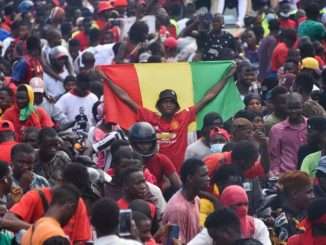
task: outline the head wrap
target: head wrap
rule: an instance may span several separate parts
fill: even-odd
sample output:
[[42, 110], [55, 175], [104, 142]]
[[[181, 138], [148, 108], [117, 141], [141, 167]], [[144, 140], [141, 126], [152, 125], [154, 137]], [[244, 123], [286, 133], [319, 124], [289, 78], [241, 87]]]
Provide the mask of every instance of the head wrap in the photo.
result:
[[[225, 207], [230, 207], [230, 206], [244, 203], [248, 203], [248, 197], [246, 191], [240, 186], [236, 185], [233, 185], [226, 187], [222, 193], [220, 199], [222, 203]], [[234, 210], [238, 217], [239, 217], [241, 226], [241, 230], [243, 238], [249, 238], [253, 235], [255, 230], [253, 217], [249, 216], [248, 213], [248, 205], [247, 207], [243, 205], [243, 206], [238, 207]]]
[[19, 118], [20, 121], [26, 121], [29, 116], [35, 111], [34, 102], [34, 93], [32, 87], [26, 84], [22, 84], [24, 85], [20, 85], [18, 88], [19, 90], [19, 87], [24, 87], [27, 93], [28, 99], [28, 104], [24, 108], [20, 109], [20, 113]]

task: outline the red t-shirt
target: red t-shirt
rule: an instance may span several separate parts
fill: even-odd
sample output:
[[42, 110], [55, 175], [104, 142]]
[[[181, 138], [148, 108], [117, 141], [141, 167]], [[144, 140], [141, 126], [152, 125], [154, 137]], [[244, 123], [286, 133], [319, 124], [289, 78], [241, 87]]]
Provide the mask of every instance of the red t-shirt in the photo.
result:
[[[22, 197], [20, 201], [13, 206], [9, 211], [11, 212], [19, 217], [26, 222], [33, 224], [35, 221], [44, 216], [45, 211], [41, 200], [40, 195], [37, 190], [33, 190], [28, 192]], [[91, 237], [91, 226], [90, 224], [86, 206], [83, 200], [80, 199], [75, 213], [64, 228], [65, 234], [70, 238], [72, 242], [81, 241], [88, 241]], [[52, 197], [52, 192], [50, 188], [43, 188], [42, 190], [47, 200], [50, 204]]]
[[43, 67], [39, 58], [36, 58], [29, 55], [25, 55], [24, 58], [28, 66], [27, 65], [27, 69], [24, 81], [27, 83], [34, 77], [43, 77]]
[[54, 127], [54, 124], [51, 118], [48, 114], [43, 108], [39, 107], [38, 106], [32, 114], [28, 119], [24, 121], [20, 121], [19, 118], [19, 109], [14, 105], [13, 105], [5, 111], [2, 117], [3, 120], [8, 120], [12, 122], [14, 126], [18, 142], [19, 140], [20, 142], [20, 137], [22, 136], [22, 132], [24, 128], [31, 127], [41, 128], [48, 127]]
[[297, 24], [296, 21], [289, 19], [283, 19], [281, 20], [280, 21], [280, 28], [285, 29], [295, 29], [297, 28]]
[[163, 177], [165, 176], [169, 176], [175, 172], [176, 172], [176, 169], [172, 162], [167, 156], [163, 154], [158, 153], [145, 161], [146, 166], [152, 174], [156, 177], [158, 186], [161, 187], [163, 183]]
[[[126, 199], [122, 197], [123, 198], [121, 198], [116, 202], [118, 207], [120, 208], [118, 209], [127, 209], [129, 208], [129, 204], [127, 200]], [[152, 218], [154, 218], [156, 214], [156, 207], [153, 203], [147, 202], [147, 203], [149, 206], [151, 213]]]
[[274, 50], [272, 54], [272, 71], [277, 72], [278, 69], [286, 62], [288, 55], [288, 53], [289, 49], [285, 43], [281, 42], [279, 43], [278, 43]]
[[[144, 174], [145, 179], [146, 181], [155, 185], [157, 184], [157, 180], [155, 176], [155, 174], [154, 176], [152, 172], [151, 174], [151, 171], [147, 168], [145, 168], [143, 172]], [[115, 172], [113, 168], [111, 168], [106, 171], [108, 175], [112, 176], [111, 177], [115, 176]]]
[[187, 145], [187, 140], [188, 128], [189, 124], [195, 120], [196, 116], [196, 111], [194, 106], [193, 106], [176, 113], [171, 121], [166, 121], [158, 114], [145, 108], [140, 108], [137, 114], [137, 121], [146, 121], [152, 124], [155, 129], [157, 133], [158, 142], [160, 146], [159, 152], [164, 154], [171, 159], [171, 160], [179, 173], [183, 161], [185, 152]]
[[89, 39], [86, 33], [82, 31], [81, 31], [73, 37], [73, 39], [78, 40], [80, 44], [80, 49], [83, 50], [89, 47]]
[[[231, 164], [232, 162], [232, 157], [231, 152], [223, 152], [219, 153], [216, 153], [209, 155], [203, 159], [204, 162], [208, 169], [208, 175], [211, 177], [218, 168], [224, 164]], [[266, 174], [262, 165], [258, 160], [250, 169], [245, 172], [245, 177], [250, 179], [256, 177], [263, 176]]]
[[3, 161], [7, 162], [7, 163], [11, 164], [12, 161], [11, 156], [11, 152], [12, 148], [18, 143], [15, 141], [7, 141], [0, 144], [0, 160]]

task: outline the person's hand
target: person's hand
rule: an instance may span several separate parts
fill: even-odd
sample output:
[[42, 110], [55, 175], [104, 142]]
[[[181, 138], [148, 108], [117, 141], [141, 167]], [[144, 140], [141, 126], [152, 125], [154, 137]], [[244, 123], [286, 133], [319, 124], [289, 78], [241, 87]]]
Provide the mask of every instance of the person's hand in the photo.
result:
[[168, 234], [169, 230], [171, 226], [171, 224], [166, 224], [162, 226], [158, 229], [158, 231], [154, 234], [153, 238], [158, 241], [162, 239], [162, 237], [166, 237]]
[[256, 130], [254, 134], [254, 137], [257, 142], [262, 146], [264, 146], [268, 144], [268, 138], [262, 130]]

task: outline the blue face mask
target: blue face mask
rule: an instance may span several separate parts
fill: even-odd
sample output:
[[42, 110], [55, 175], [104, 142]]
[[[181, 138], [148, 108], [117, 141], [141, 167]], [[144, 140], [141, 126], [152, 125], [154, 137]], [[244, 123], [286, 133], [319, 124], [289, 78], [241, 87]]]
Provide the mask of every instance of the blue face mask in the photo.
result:
[[225, 145], [224, 143], [218, 143], [210, 145], [210, 150], [213, 154], [214, 153], [222, 152], [222, 150]]

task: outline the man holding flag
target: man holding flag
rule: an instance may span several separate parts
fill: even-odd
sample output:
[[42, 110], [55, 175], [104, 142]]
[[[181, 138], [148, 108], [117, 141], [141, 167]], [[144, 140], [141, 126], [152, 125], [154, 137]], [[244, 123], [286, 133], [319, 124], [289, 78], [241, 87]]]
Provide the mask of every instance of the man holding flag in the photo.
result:
[[160, 153], [167, 155], [172, 161], [179, 172], [187, 145], [187, 139], [188, 127], [196, 118], [196, 114], [200, 111], [221, 92], [227, 82], [234, 74], [236, 70], [236, 66], [232, 66], [224, 75], [222, 79], [216, 82], [196, 104], [180, 111], [179, 110], [180, 108], [175, 91], [170, 89], [166, 89], [160, 92], [159, 97], [156, 103], [156, 107], [160, 114], [160, 115], [141, 106], [126, 93], [123, 89], [113, 82], [107, 74], [104, 74], [99, 68], [98, 70], [107, 81], [109, 87], [115, 95], [127, 105], [131, 109], [136, 113], [136, 121], [146, 121], [152, 124], [156, 131], [160, 148], [159, 149]]

